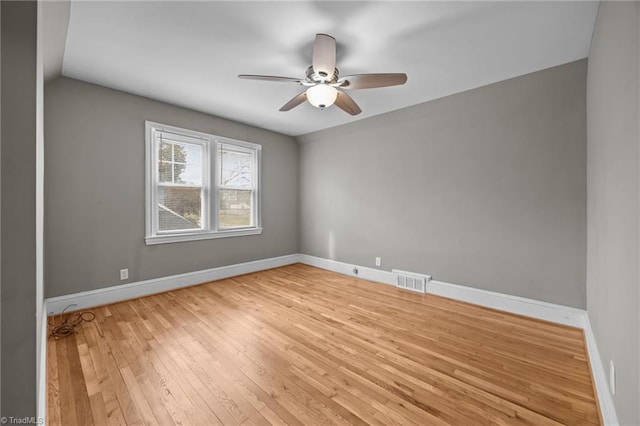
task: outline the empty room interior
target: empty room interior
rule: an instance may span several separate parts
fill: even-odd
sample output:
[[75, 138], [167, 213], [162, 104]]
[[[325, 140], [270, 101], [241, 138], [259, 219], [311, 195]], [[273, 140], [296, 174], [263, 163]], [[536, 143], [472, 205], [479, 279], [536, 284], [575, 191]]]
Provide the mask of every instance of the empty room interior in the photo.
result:
[[640, 2], [631, 1], [469, 2], [393, 1], [1, 1], [0, 7], [0, 421], [4, 424], [121, 425], [640, 425]]

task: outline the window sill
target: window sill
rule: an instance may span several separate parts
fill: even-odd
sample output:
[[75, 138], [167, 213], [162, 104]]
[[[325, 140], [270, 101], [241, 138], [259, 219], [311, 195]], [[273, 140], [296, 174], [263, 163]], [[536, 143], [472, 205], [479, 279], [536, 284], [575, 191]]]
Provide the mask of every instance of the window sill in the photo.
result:
[[258, 228], [227, 230], [223, 231], [199, 233], [181, 234], [173, 234], [150, 236], [145, 237], [145, 241], [146, 245], [152, 245], [169, 243], [191, 241], [233, 237], [255, 235], [261, 234], [263, 229], [259, 227]]

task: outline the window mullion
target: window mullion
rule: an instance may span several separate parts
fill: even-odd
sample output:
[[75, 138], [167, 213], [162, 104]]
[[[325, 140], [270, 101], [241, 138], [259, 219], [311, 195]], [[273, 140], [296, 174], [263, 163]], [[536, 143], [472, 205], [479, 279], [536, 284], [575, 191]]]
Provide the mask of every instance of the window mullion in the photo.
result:
[[210, 180], [211, 170], [210, 147], [210, 141], [207, 141], [204, 148], [203, 157], [204, 166], [202, 180], [203, 187], [202, 191], [203, 195], [202, 204], [202, 217], [204, 228], [207, 232], [211, 232], [211, 215], [210, 202], [211, 196], [210, 189], [211, 185]]
[[209, 183], [211, 188], [210, 213], [212, 230], [216, 232], [219, 231], [219, 183], [220, 169], [221, 165], [218, 157], [219, 155], [219, 143], [216, 141], [210, 141], [210, 162], [211, 166]]

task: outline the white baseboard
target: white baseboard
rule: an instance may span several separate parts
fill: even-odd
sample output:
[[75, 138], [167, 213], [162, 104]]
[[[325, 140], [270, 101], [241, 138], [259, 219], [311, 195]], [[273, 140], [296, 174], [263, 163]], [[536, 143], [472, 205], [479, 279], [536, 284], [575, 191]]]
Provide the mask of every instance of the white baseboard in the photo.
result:
[[47, 400], [47, 347], [48, 327], [47, 306], [47, 302], [43, 300], [40, 322], [39, 336], [36, 337], [39, 339], [39, 353], [37, 375], [37, 410], [36, 414], [39, 424], [47, 424], [46, 420]]
[[[148, 295], [201, 283], [296, 263], [302, 263], [343, 274], [385, 284], [394, 285], [394, 278], [392, 272], [303, 254], [288, 255], [170, 276], [50, 298], [45, 301], [48, 315], [61, 313], [67, 306], [72, 305], [73, 310], [82, 309]], [[572, 326], [583, 328], [585, 311], [578, 309], [520, 297], [437, 281], [429, 281], [426, 292], [484, 306]], [[353, 271], [354, 267], [359, 271], [356, 275]]]
[[[386, 284], [395, 285], [393, 275], [391, 272], [342, 262], [337, 261], [313, 256], [304, 254], [300, 254], [297, 262], [343, 274], [368, 280]], [[353, 271], [356, 267], [358, 271], [356, 275]]]
[[591, 364], [592, 376], [595, 386], [603, 422], [607, 426], [618, 426], [619, 424], [616, 413], [612, 394], [608, 383], [606, 371], [598, 350], [594, 334], [591, 325], [590, 320], [587, 313], [585, 313], [584, 320], [584, 327], [583, 327], [589, 359]]
[[[51, 298], [45, 301], [46, 312], [50, 315], [62, 312], [70, 304], [74, 310], [107, 304], [206, 282], [296, 263], [302, 263], [350, 276], [395, 286], [393, 274], [388, 271], [326, 259], [304, 254], [288, 255], [171, 276]], [[605, 425], [617, 426], [618, 422], [604, 367], [600, 358], [596, 343], [586, 311], [561, 305], [438, 281], [429, 281], [427, 285], [427, 293], [438, 295], [487, 307], [584, 329], [586, 343], [602, 417]], [[46, 342], [47, 328], [45, 322], [44, 326], [43, 359], [46, 360]], [[354, 274], [354, 267], [359, 272]]]
[[487, 307], [513, 313], [580, 328], [584, 327], [584, 320], [585, 310], [536, 300], [454, 284], [437, 281], [432, 281], [427, 284], [427, 293], [438, 295]]
[[207, 282], [292, 264], [298, 262], [299, 254], [292, 254], [283, 256], [248, 262], [187, 273], [104, 288], [46, 299], [48, 315], [61, 313], [66, 307], [71, 306], [70, 310], [78, 310], [149, 295]]
[[[427, 285], [427, 293], [438, 295], [483, 306], [554, 322], [576, 327], [583, 328], [585, 311], [580, 309], [499, 293], [453, 284], [437, 281], [429, 281]], [[387, 284], [395, 285], [393, 274], [387, 271], [301, 254], [298, 262], [347, 275]], [[353, 268], [358, 269], [358, 274], [354, 274]]]

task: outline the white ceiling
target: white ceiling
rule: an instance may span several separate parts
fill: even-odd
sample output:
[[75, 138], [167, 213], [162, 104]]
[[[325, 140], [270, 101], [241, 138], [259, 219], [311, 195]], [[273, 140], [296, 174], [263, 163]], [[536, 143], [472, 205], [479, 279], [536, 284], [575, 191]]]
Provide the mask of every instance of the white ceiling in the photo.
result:
[[[298, 135], [350, 122], [582, 58], [587, 56], [598, 6], [598, 2], [361, 2], [296, 1], [174, 2], [159, 1], [133, 2], [72, 1], [62, 75], [98, 84], [291, 135]], [[241, 80], [235, 76], [242, 73], [302, 77], [310, 64], [313, 38], [319, 32], [331, 34], [338, 40], [337, 65], [341, 75], [382, 72], [406, 72], [409, 81], [403, 86], [349, 92], [364, 111], [353, 118], [336, 107], [319, 110], [306, 103], [288, 112], [278, 112], [279, 107], [304, 89], [296, 84]]]

